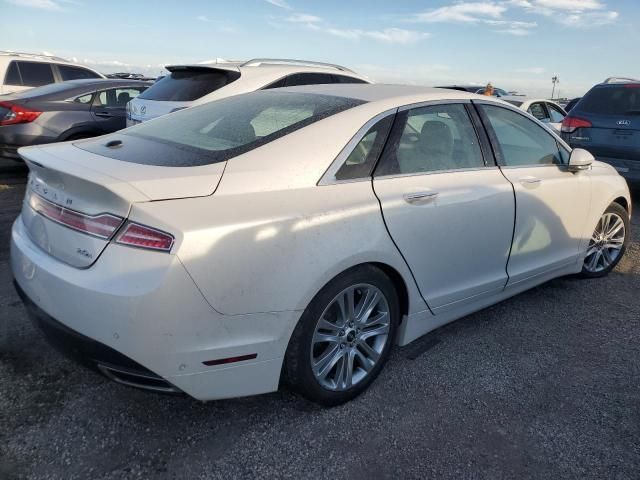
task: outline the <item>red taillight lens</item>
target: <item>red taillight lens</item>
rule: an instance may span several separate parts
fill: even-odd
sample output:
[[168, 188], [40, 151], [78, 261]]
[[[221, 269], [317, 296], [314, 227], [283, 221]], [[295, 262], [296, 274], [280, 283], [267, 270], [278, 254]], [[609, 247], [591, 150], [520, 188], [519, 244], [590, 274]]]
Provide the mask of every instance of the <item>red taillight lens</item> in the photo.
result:
[[35, 194], [31, 194], [29, 200], [29, 205], [37, 212], [43, 216], [55, 222], [75, 230], [104, 239], [109, 239], [122, 224], [123, 219], [114, 215], [109, 214], [87, 215], [64, 207], [51, 202]]
[[627, 84], [626, 83], [625, 88], [640, 88], [640, 84], [635, 84], [635, 83], [633, 84]]
[[116, 239], [116, 243], [136, 247], [167, 252], [171, 250], [174, 241], [174, 237], [167, 233], [146, 226], [131, 222], [128, 222]]
[[561, 131], [565, 133], [572, 133], [579, 128], [588, 128], [592, 127], [592, 123], [590, 121], [570, 116], [566, 116], [562, 122]]
[[13, 125], [11, 124], [27, 123], [31, 122], [38, 118], [42, 112], [29, 109], [25, 107], [8, 102], [0, 102], [0, 111], [7, 110], [0, 119], [0, 126]]

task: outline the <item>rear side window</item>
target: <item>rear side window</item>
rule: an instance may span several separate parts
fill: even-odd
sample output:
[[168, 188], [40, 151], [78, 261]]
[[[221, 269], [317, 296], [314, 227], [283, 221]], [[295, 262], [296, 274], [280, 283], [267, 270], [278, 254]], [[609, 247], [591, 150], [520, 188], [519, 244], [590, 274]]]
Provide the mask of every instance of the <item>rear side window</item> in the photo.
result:
[[154, 84], [139, 97], [142, 99], [160, 101], [192, 101], [202, 97], [231, 83], [241, 77], [238, 72], [207, 69], [188, 69], [186, 70], [177, 70], [166, 76]]
[[6, 74], [4, 83], [7, 85], [22, 85], [22, 83], [16, 62], [10, 62], [9, 66]]
[[319, 84], [330, 84], [335, 83], [332, 75], [323, 73], [299, 73], [288, 76], [286, 82], [286, 86], [316, 85]]
[[367, 83], [367, 82], [361, 79], [344, 75], [333, 75], [336, 84], [337, 83], [358, 84], [362, 84]]
[[640, 85], [632, 84], [622, 85], [597, 87], [588, 92], [581, 100], [579, 104], [580, 111], [590, 113], [610, 115], [635, 115], [640, 114]]
[[380, 163], [376, 171], [376, 175], [414, 174], [418, 173], [471, 168], [480, 168], [486, 166], [475, 130], [464, 105], [460, 104], [443, 104], [416, 108], [399, 114]]
[[100, 78], [96, 73], [84, 68], [65, 65], [58, 65], [57, 67], [59, 71], [61, 77], [63, 81], [81, 79], [85, 79]]
[[56, 82], [55, 81], [51, 64], [36, 62], [25, 62], [21, 61], [17, 62], [22, 81], [22, 85], [27, 86], [36, 87]]
[[[104, 141], [78, 144], [79, 148], [133, 163], [164, 166], [181, 167], [206, 165], [224, 161], [252, 150], [325, 118], [362, 104], [361, 100], [323, 95], [266, 90], [227, 98], [193, 108], [183, 110], [130, 128], [119, 133], [124, 145], [119, 149], [108, 149], [103, 146]], [[134, 146], [145, 140], [146, 146], [139, 150], [142, 154], [127, 154], [129, 142]], [[152, 149], [159, 150], [158, 154], [149, 154]], [[180, 154], [171, 154], [172, 149]]]
[[345, 161], [335, 175], [336, 180], [345, 180], [363, 178], [369, 177], [380, 155], [385, 143], [394, 118], [392, 114], [379, 121], [370, 128], [349, 154]]

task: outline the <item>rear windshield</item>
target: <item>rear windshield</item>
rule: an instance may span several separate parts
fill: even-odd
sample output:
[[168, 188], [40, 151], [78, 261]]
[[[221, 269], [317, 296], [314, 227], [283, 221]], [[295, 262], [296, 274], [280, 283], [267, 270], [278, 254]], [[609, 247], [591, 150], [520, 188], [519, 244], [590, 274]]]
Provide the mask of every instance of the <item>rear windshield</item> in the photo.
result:
[[231, 97], [174, 113], [127, 129], [116, 134], [122, 141], [122, 148], [112, 149], [101, 146], [105, 141], [82, 142], [78, 147], [117, 159], [142, 164], [177, 167], [200, 166], [224, 161], [252, 150], [325, 118], [364, 103], [363, 100], [315, 94], [267, 90]]
[[580, 111], [591, 113], [611, 115], [640, 115], [640, 85], [631, 84], [627, 85], [597, 87], [588, 92], [582, 99], [579, 104]]
[[208, 68], [206, 69], [197, 69], [177, 70], [166, 76], [154, 84], [142, 94], [139, 98], [148, 100], [161, 101], [193, 101], [218, 89], [238, 79], [240, 75], [238, 72], [231, 71], [213, 70]]

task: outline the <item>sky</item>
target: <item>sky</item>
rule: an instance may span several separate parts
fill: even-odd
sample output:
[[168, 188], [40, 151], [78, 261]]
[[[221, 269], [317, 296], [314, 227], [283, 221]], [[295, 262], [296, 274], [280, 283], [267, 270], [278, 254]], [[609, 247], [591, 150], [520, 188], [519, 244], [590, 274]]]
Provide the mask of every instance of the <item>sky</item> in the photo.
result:
[[377, 82], [431, 85], [493, 82], [494, 86], [534, 96], [551, 96], [552, 76], [559, 76], [560, 97], [580, 96], [593, 85], [610, 76], [640, 77], [640, 0], [497, 0], [493, 1], [337, 0], [312, 1], [294, 0], [126, 0], [0, 0], [0, 49], [53, 54], [76, 60], [102, 72], [127, 71], [157, 75], [163, 72], [163, 65], [198, 62], [213, 59], [294, 58], [343, 64]]

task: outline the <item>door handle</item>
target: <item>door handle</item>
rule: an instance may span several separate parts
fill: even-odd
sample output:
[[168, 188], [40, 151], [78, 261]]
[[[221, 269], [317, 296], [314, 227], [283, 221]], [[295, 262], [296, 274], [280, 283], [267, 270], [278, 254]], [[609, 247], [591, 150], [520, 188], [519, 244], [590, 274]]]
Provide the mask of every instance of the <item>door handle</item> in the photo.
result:
[[113, 116], [108, 112], [95, 112], [95, 115], [100, 117], [109, 118]]
[[423, 204], [435, 199], [438, 196], [439, 192], [431, 191], [427, 191], [423, 192], [419, 192], [407, 194], [404, 195], [404, 199], [408, 204], [418, 205]]
[[519, 181], [523, 184], [536, 185], [540, 183], [541, 183], [541, 179], [531, 176], [527, 176], [519, 178]]

